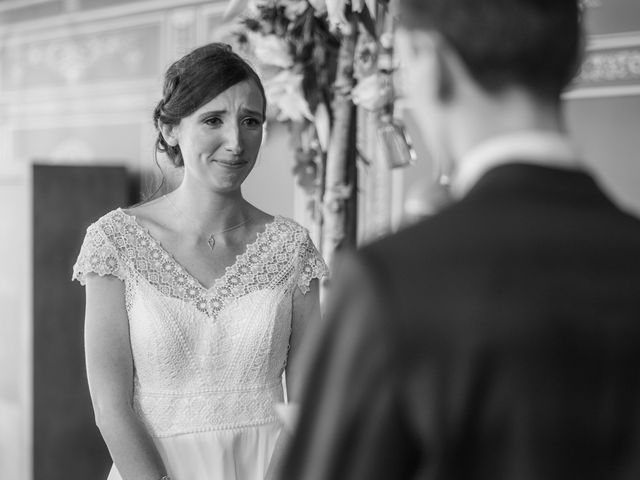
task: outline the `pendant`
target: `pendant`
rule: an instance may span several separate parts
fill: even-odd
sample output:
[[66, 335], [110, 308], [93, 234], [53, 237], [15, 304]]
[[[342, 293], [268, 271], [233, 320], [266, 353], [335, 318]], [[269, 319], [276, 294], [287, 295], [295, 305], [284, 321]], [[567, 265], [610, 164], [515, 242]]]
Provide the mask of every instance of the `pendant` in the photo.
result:
[[213, 234], [211, 234], [208, 239], [207, 242], [209, 246], [209, 247], [212, 251], [215, 245], [215, 239]]

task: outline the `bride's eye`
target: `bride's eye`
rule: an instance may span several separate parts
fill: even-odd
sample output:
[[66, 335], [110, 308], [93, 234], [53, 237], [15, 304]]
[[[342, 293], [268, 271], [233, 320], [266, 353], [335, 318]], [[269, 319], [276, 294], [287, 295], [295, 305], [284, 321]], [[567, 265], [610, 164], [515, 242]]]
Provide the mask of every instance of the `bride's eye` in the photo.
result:
[[206, 119], [205, 118], [204, 122], [206, 125], [214, 127], [220, 126], [222, 124], [222, 120], [218, 117], [210, 117]]
[[247, 126], [250, 127], [254, 128], [259, 127], [263, 124], [262, 123], [259, 119], [252, 117], [248, 117], [244, 119], [243, 119], [242, 123]]

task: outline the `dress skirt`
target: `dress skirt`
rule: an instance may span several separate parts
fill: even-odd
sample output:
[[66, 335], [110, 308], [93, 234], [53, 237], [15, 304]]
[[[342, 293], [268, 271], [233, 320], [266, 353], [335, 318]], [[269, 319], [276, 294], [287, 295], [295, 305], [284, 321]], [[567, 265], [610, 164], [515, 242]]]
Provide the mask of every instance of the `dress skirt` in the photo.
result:
[[[281, 428], [280, 423], [274, 422], [268, 424], [242, 428], [183, 434], [169, 437], [153, 438], [172, 480], [264, 480]], [[123, 480], [114, 464], [106, 480]]]

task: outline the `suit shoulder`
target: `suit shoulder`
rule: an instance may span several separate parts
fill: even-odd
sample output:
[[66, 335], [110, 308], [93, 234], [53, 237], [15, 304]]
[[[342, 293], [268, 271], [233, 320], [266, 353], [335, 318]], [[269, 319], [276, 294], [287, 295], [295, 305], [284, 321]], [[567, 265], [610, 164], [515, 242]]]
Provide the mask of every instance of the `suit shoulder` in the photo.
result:
[[437, 242], [440, 237], [447, 237], [455, 232], [459, 228], [454, 225], [462, 222], [458, 218], [462, 212], [458, 206], [455, 206], [422, 220], [415, 224], [405, 227], [394, 233], [363, 246], [361, 250], [367, 254], [374, 254], [393, 255], [396, 253], [405, 256], [409, 253], [424, 251], [425, 246]]

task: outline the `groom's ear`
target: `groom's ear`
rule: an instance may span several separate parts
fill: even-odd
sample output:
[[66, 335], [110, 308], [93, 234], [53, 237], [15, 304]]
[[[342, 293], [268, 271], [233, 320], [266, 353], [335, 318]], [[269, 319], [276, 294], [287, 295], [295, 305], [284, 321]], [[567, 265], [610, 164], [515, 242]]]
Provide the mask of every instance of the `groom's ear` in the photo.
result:
[[444, 103], [448, 103], [454, 96], [456, 89], [456, 78], [454, 74], [455, 65], [460, 62], [458, 54], [451, 47], [447, 41], [440, 35], [436, 33], [433, 34], [434, 70], [436, 73], [436, 84], [437, 90], [436, 92], [438, 99]]
[[451, 56], [455, 55], [442, 36], [432, 30], [412, 30], [403, 32], [403, 46], [408, 52], [406, 66], [410, 74], [415, 73], [425, 80], [425, 88], [429, 89], [432, 96], [443, 102], [448, 102], [454, 91], [454, 78], [451, 68]]

